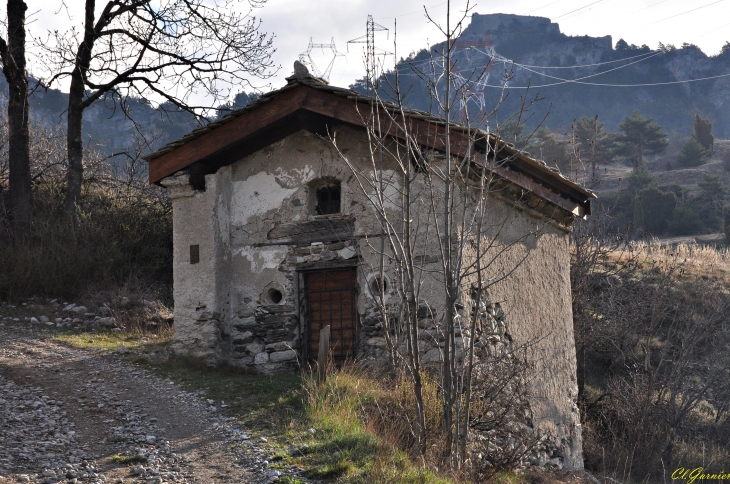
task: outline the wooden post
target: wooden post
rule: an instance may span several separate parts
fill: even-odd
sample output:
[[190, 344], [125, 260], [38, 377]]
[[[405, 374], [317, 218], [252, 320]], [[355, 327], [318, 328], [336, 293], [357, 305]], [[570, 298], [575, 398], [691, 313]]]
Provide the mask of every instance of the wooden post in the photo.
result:
[[319, 339], [318, 359], [317, 363], [318, 373], [318, 382], [321, 384], [326, 381], [326, 371], [330, 348], [330, 344], [331, 330], [329, 325], [328, 325], [321, 329]]

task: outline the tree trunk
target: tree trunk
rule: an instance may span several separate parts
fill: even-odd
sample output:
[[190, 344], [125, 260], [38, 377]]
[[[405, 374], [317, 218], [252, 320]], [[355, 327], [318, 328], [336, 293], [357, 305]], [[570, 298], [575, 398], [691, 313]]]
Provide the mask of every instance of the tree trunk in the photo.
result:
[[72, 88], [69, 98], [69, 104], [67, 118], [67, 149], [69, 166], [67, 174], [67, 189], [64, 207], [66, 214], [72, 217], [75, 215], [77, 205], [80, 200], [83, 177], [83, 154], [82, 131], [83, 108], [80, 105], [83, 94], [83, 82], [78, 82], [81, 92], [78, 97], [73, 94], [74, 80], [72, 80]]
[[8, 37], [7, 44], [0, 38], [0, 47], [3, 63], [3, 73], [9, 85], [8, 120], [9, 126], [9, 197], [11, 213], [16, 229], [23, 231], [30, 225], [32, 204], [29, 145], [28, 110], [28, 83], [26, 75], [25, 42], [25, 14], [27, 7], [23, 0], [8, 0], [7, 6], [8, 24]]
[[95, 37], [94, 22], [95, 0], [86, 0], [85, 9], [85, 28], [84, 39], [78, 50], [75, 67], [72, 73], [69, 95], [69, 101], [67, 113], [67, 153], [69, 165], [67, 176], [67, 189], [64, 207], [66, 214], [71, 217], [75, 215], [77, 205], [80, 201], [83, 178], [83, 153], [82, 128], [83, 112], [86, 106], [84, 102], [84, 78], [91, 61], [91, 53]]

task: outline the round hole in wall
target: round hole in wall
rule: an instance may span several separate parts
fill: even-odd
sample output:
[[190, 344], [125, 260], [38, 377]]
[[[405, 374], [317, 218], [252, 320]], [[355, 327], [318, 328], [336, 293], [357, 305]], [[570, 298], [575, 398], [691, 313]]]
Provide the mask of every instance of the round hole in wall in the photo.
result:
[[269, 290], [268, 295], [269, 299], [272, 303], [277, 304], [281, 302], [283, 298], [283, 296], [282, 292], [276, 289], [273, 289]]
[[[370, 283], [370, 290], [373, 295], [379, 295], [381, 292], [381, 277], [374, 277]], [[382, 283], [383, 284], [382, 289], [383, 294], [387, 294], [388, 290], [388, 284], [387, 280], [383, 280]]]

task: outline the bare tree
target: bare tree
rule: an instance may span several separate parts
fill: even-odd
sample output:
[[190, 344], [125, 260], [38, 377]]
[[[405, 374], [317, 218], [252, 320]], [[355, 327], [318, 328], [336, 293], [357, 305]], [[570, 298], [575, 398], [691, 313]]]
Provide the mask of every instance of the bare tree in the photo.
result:
[[[148, 0], [110, 0], [99, 11], [94, 0], [86, 0], [83, 31], [53, 32], [48, 40], [38, 42], [43, 49], [45, 63], [49, 70], [48, 85], [70, 78], [67, 139], [69, 163], [65, 212], [73, 215], [80, 198], [83, 175], [83, 155], [82, 124], [84, 110], [99, 100], [121, 107], [125, 115], [133, 118], [125, 100], [130, 96], [151, 96], [171, 102], [180, 109], [192, 113], [202, 122], [211, 107], [226, 99], [232, 86], [250, 85], [249, 76], [265, 78], [272, 74], [272, 37], [259, 31], [260, 23], [251, 15], [253, 8], [262, 6], [265, 0], [249, 0], [244, 14], [236, 10], [241, 1], [229, 0], [211, 3], [204, 0], [165, 0], [159, 3]], [[196, 104], [200, 95], [206, 95], [205, 105]]]
[[28, 82], [26, 72], [25, 39], [25, 14], [27, 7], [23, 0], [7, 0], [7, 41], [0, 37], [0, 58], [3, 64], [3, 74], [8, 82], [9, 90], [8, 110], [9, 150], [9, 198], [11, 214], [16, 228], [22, 230], [30, 224], [32, 199], [31, 188], [31, 176], [29, 146]]
[[[367, 241], [369, 251], [381, 257], [379, 266], [369, 268], [379, 276], [369, 288], [382, 319], [385, 342], [395, 367], [403, 369], [412, 383], [417, 419], [414, 434], [417, 451], [424, 455], [428, 450], [423, 394], [422, 373], [426, 368], [440, 373], [443, 439], [437, 440], [443, 466], [458, 468], [466, 463], [471, 429], [486, 428], [487, 406], [482, 405], [485, 395], [473, 396], [473, 378], [490, 378], [490, 369], [509, 369], [511, 373], [493, 384], [478, 385], [477, 391], [492, 392], [495, 388], [516, 387], [511, 383], [518, 374], [517, 365], [497, 364], [513, 352], [506, 329], [494, 316], [501, 311], [498, 301], [490, 301], [489, 289], [505, 280], [523, 263], [528, 253], [517, 255], [512, 251], [529, 237], [539, 235], [544, 226], [542, 222], [515, 237], [504, 230], [515, 215], [513, 211], [500, 211], [498, 197], [506, 185], [494, 174], [495, 169], [515, 159], [516, 150], [481, 128], [498, 110], [474, 109], [468, 98], [468, 85], [479, 81], [487, 70], [477, 71], [456, 78], [452, 72], [456, 42], [470, 9], [469, 4], [456, 23], [448, 14], [445, 28], [440, 29], [446, 41], [433, 50], [428, 65], [412, 66], [414, 74], [424, 81], [431, 95], [434, 114], [410, 111], [404, 104], [400, 69], [370, 81], [375, 87], [369, 110], [359, 112], [366, 128], [371, 153], [366, 167], [338, 152], [352, 170], [362, 195], [378, 217], [373, 232], [383, 234], [377, 239]], [[435, 130], [418, 124], [422, 119], [440, 126]], [[392, 278], [389, 289], [393, 296], [386, 296], [386, 271]], [[519, 460], [530, 448], [524, 447], [512, 457]], [[523, 111], [531, 104], [523, 98]], [[330, 139], [338, 147], [335, 134]], [[376, 76], [377, 68], [367, 69]]]

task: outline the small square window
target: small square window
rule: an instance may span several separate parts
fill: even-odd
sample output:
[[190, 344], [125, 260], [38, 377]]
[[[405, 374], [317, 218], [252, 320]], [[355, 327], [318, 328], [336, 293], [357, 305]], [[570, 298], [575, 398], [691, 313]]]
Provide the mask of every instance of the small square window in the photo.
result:
[[316, 209], [316, 215], [322, 215], [340, 213], [341, 206], [340, 201], [340, 184], [318, 188], [316, 191], [317, 202]]
[[199, 245], [190, 245], [190, 263], [193, 264], [199, 263], [200, 258], [199, 255]]

